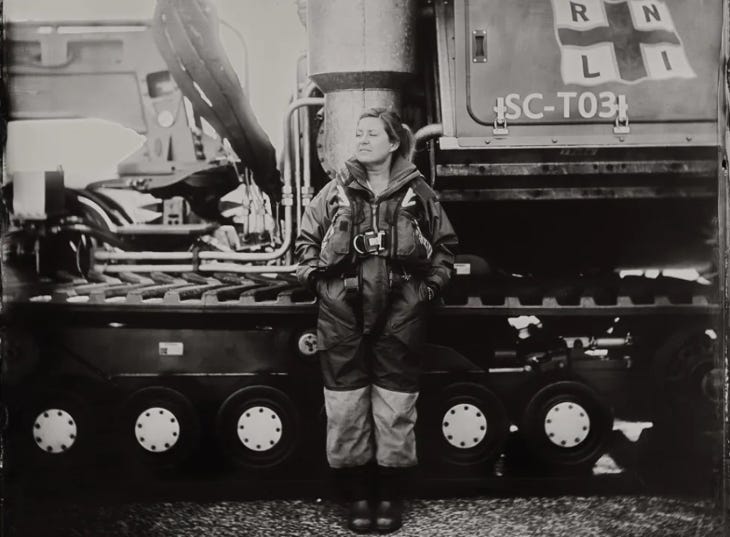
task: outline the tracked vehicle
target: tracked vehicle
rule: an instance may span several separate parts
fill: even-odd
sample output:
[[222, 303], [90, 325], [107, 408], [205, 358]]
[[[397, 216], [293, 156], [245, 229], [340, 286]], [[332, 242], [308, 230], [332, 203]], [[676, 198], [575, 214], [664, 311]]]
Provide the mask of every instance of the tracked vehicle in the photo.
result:
[[[292, 248], [302, 211], [351, 153], [351, 134], [361, 108], [395, 106], [417, 133], [417, 163], [439, 195], [461, 240], [454, 282], [434, 311], [424, 355], [418, 453], [426, 476], [463, 478], [494, 484], [512, 475], [586, 475], [615, 442], [617, 422], [643, 422], [638, 468], [650, 468], [657, 460], [694, 461], [704, 472], [719, 468], [724, 360], [727, 181], [726, 148], [726, 5], [716, 0], [693, 5], [677, 0], [496, 0], [313, 0], [299, 5], [308, 30], [306, 69], [302, 61], [298, 89], [284, 115], [286, 145], [279, 165], [218, 39], [218, 18], [208, 1], [158, 1], [154, 21], [77, 27], [73, 33], [54, 23], [10, 24], [8, 30], [11, 119], [89, 115], [114, 119], [148, 136], [145, 147], [119, 168], [119, 178], [75, 190], [64, 187], [62, 171], [15, 175], [4, 188], [9, 211], [4, 241], [4, 320], [3, 400], [9, 411], [10, 460], [48, 467], [80, 467], [95, 459], [183, 472], [189, 461], [214, 460], [262, 480], [294, 475], [315, 479], [324, 472], [321, 387], [316, 359], [316, 298], [295, 281]], [[139, 223], [116, 197], [118, 189], [154, 195], [159, 219]]]

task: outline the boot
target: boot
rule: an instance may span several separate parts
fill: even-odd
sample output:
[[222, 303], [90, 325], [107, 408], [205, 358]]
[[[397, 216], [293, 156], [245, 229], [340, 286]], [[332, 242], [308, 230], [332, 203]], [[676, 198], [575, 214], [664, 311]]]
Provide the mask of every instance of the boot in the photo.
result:
[[372, 529], [373, 515], [369, 501], [366, 499], [352, 501], [349, 506], [348, 521], [347, 525], [350, 530], [356, 533], [367, 533]]
[[402, 525], [403, 503], [403, 499], [394, 499], [392, 500], [379, 500], [375, 510], [375, 526], [378, 532], [383, 533], [388, 533], [398, 530]]
[[378, 500], [375, 510], [375, 527], [381, 533], [389, 533], [397, 530], [402, 526], [403, 504], [403, 497], [413, 474], [414, 468], [379, 467], [377, 477], [377, 496]]
[[347, 528], [357, 533], [364, 533], [372, 530], [372, 511], [369, 500], [371, 493], [373, 468], [369, 465], [338, 469], [334, 471], [335, 479], [340, 496], [348, 502]]

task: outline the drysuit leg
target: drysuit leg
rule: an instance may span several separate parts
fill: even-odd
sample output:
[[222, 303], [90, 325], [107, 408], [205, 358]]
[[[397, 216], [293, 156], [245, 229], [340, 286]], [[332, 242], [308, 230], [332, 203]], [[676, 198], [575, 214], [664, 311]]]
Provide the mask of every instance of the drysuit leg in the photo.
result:
[[383, 335], [373, 344], [373, 370], [375, 378], [371, 398], [372, 411], [375, 430], [376, 458], [379, 466], [390, 467], [410, 467], [417, 464], [415, 426], [417, 417], [416, 404], [418, 396], [418, 382], [419, 368], [415, 357], [401, 341], [391, 335]]
[[373, 459], [370, 376], [366, 362], [365, 347], [353, 309], [345, 299], [344, 284], [340, 278], [332, 278], [318, 283], [319, 306], [318, 329], [318, 345], [324, 384], [324, 397], [327, 422], [326, 455], [331, 468], [351, 468], [364, 465]]
[[419, 292], [418, 282], [411, 280], [392, 291], [390, 307], [382, 330], [374, 339], [372, 350], [374, 383], [371, 401], [375, 430], [376, 458], [379, 466], [394, 468], [410, 467], [417, 465], [415, 427], [417, 417], [416, 404], [418, 396], [418, 381], [421, 369], [415, 344], [424, 338], [425, 314], [424, 304]]

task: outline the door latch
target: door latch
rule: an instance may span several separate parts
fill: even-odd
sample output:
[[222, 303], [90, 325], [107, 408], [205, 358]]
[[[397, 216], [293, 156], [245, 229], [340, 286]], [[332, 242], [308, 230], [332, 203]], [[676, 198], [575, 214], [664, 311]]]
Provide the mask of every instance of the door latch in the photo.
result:
[[494, 120], [493, 133], [495, 135], [508, 135], [509, 131], [507, 125], [507, 121], [505, 115], [506, 110], [505, 101], [506, 100], [502, 97], [497, 98], [497, 103], [494, 107], [494, 112], [497, 114]]
[[628, 113], [628, 107], [625, 94], [619, 94], [617, 98], [617, 114], [613, 130], [614, 134], [626, 134], [630, 133]]

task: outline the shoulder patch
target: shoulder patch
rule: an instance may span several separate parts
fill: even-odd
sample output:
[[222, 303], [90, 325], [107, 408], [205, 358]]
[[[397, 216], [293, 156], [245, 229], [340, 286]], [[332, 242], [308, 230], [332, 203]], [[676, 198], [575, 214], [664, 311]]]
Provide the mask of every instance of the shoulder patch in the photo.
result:
[[401, 202], [401, 207], [405, 208], [413, 206], [416, 204], [416, 194], [412, 187], [409, 186]]

